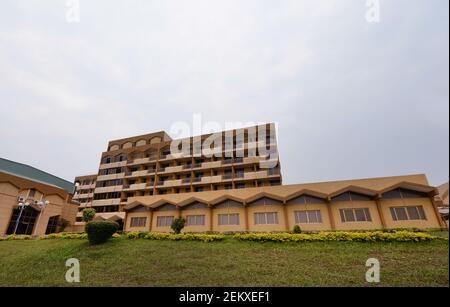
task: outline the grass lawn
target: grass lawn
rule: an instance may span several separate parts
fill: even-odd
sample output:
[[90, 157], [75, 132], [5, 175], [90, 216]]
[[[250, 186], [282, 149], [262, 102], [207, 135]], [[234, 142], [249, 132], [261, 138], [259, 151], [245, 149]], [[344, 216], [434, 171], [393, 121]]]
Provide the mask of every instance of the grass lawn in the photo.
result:
[[[418, 243], [366, 243], [344, 242], [286, 243], [271, 243], [241, 242], [228, 238], [222, 242], [205, 243], [201, 242], [175, 241], [130, 240], [123, 238], [117, 238], [99, 246], [91, 246], [84, 240], [53, 239], [49, 240], [17, 241], [8, 241], [0, 242], [0, 286], [199, 286], [375, 286], [365, 282], [366, 260], [372, 257], [379, 258], [381, 265], [381, 283], [377, 286], [449, 286], [449, 260], [448, 241], [438, 241]], [[81, 266], [81, 282], [77, 284], [70, 284], [65, 281], [65, 260], [72, 257], [79, 258]]]

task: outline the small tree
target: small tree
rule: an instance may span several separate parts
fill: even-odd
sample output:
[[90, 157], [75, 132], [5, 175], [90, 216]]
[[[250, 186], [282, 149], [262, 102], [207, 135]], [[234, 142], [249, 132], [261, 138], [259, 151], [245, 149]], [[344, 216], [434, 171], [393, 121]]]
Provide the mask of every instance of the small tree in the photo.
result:
[[96, 212], [95, 209], [91, 208], [87, 208], [82, 211], [83, 217], [82, 215], [82, 220], [87, 223], [88, 222], [92, 221], [95, 216]]
[[293, 233], [298, 234], [302, 233], [302, 231], [299, 225], [295, 225], [293, 231]]
[[185, 225], [186, 220], [184, 218], [180, 217], [176, 218], [175, 218], [172, 223], [171, 228], [175, 233], [175, 234], [179, 234], [184, 227]]
[[64, 232], [64, 231], [70, 224], [71, 223], [67, 220], [63, 218], [62, 218], [58, 221], [59, 231], [60, 232]]

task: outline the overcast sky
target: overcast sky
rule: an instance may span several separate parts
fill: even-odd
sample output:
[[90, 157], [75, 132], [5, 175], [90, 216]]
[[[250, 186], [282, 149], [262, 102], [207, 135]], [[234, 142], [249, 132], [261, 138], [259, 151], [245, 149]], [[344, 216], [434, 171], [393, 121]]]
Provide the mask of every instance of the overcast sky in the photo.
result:
[[163, 130], [169, 131], [173, 123], [181, 121], [191, 124], [195, 113], [201, 114], [203, 122], [214, 121], [224, 126], [226, 122], [277, 122], [284, 184], [419, 173], [426, 173], [431, 183], [437, 185], [449, 178], [449, 0], [380, 0], [380, 23], [368, 23], [365, 16], [368, 9], [365, 0], [276, 0], [201, 0], [117, 1], [80, 0], [80, 23], [67, 23], [67, 0], [2, 0], [0, 6], [0, 157], [29, 164], [72, 181], [74, 176], [97, 172], [101, 153], [109, 140]]

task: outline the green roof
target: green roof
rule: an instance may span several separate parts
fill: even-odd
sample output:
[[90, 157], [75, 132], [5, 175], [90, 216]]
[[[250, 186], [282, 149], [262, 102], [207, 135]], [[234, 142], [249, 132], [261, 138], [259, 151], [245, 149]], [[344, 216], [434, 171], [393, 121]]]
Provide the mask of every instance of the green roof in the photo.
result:
[[1, 158], [0, 159], [0, 172], [6, 173], [12, 175], [26, 179], [44, 184], [53, 186], [65, 190], [69, 193], [73, 193], [75, 188], [73, 183], [40, 170], [31, 166]]

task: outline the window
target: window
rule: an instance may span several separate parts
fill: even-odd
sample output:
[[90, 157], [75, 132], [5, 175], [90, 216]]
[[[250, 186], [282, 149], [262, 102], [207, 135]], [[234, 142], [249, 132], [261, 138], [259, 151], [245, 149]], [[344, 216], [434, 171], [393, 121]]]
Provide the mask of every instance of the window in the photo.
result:
[[174, 218], [173, 216], [158, 216], [157, 219], [157, 227], [170, 227]]
[[426, 218], [425, 213], [422, 206], [409, 206], [405, 207], [391, 207], [390, 209], [392, 217], [394, 221], [407, 220], [426, 220]]
[[146, 222], [147, 218], [145, 217], [133, 217], [131, 218], [130, 227], [144, 227], [146, 226]]
[[33, 198], [35, 196], [36, 190], [34, 189], [30, 189], [29, 191], [29, 195], [27, 195], [31, 198]]
[[276, 212], [266, 212], [262, 213], [255, 213], [254, 216], [255, 220], [255, 224], [278, 224], [278, 216]]
[[308, 210], [304, 211], [295, 211], [295, 223], [298, 224], [317, 223], [322, 223], [321, 213], [320, 210]]
[[237, 214], [219, 214], [218, 217], [218, 225], [239, 225], [239, 214], [235, 213]]
[[189, 215], [187, 216], [186, 217], [186, 225], [189, 226], [194, 226], [205, 225], [205, 215]]
[[53, 216], [51, 217], [50, 217], [48, 222], [45, 234], [49, 234], [54, 233], [56, 232], [59, 218], [59, 216]]
[[368, 208], [357, 208], [353, 209], [340, 209], [340, 215], [342, 223], [347, 222], [357, 222], [372, 221], [371, 218], [370, 213]]
[[243, 183], [237, 183], [236, 185], [235, 183], [235, 188], [238, 189], [244, 189], [245, 188], [245, 184]]

